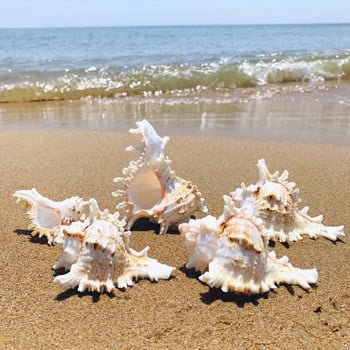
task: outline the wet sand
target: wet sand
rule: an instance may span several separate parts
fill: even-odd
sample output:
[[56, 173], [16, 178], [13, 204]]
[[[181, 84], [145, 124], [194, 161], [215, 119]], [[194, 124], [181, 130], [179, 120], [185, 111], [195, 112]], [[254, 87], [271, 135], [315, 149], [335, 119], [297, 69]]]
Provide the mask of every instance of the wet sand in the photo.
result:
[[350, 84], [329, 82], [318, 84], [293, 84], [269, 85], [256, 88], [237, 89], [236, 94], [220, 92], [204, 92], [187, 96], [133, 97], [110, 99], [91, 99], [67, 101], [55, 101], [31, 103], [18, 103], [0, 104], [0, 130], [36, 130], [40, 129], [69, 130], [127, 131], [134, 126], [137, 120], [148, 119], [160, 133], [167, 134], [171, 129], [175, 134], [189, 135], [282, 140], [289, 141], [346, 144], [350, 144]]
[[172, 279], [153, 283], [144, 279], [124, 291], [118, 290], [111, 294], [79, 293], [75, 290], [62, 291], [59, 285], [52, 282], [56, 273], [50, 269], [61, 257], [62, 246], [48, 246], [45, 240], [31, 236], [27, 228], [28, 220], [21, 205], [17, 204], [12, 196], [15, 190], [37, 188], [43, 195], [58, 201], [76, 194], [86, 198], [95, 197], [102, 208], [114, 209], [117, 200], [110, 195], [116, 186], [112, 181], [136, 154], [124, 151], [125, 147], [138, 141], [138, 137], [122, 132], [56, 130], [8, 130], [0, 133], [1, 212], [0, 217], [0, 347], [6, 349], [287, 349], [350, 349], [350, 307], [349, 250], [350, 208], [349, 189], [350, 171], [350, 146], [326, 144], [289, 142], [272, 140], [176, 135], [170, 127], [167, 133], [171, 138], [168, 147], [168, 153], [173, 162], [172, 167], [178, 176], [192, 180], [199, 188], [205, 198], [210, 214], [217, 216], [222, 213], [223, 197], [242, 183], [255, 183], [258, 178], [256, 164], [258, 159], [265, 158], [270, 171], [289, 169], [290, 178], [300, 188], [301, 206], [309, 205], [312, 217], [323, 213], [325, 225], [345, 225], [346, 239], [335, 243], [323, 238], [312, 240], [306, 237], [303, 241], [271, 247], [279, 257], [286, 255], [295, 266], [302, 268], [317, 268], [319, 275], [317, 285], [309, 291], [293, 286], [283, 285], [267, 294], [247, 297], [212, 289], [198, 280], [198, 273], [184, 268], [189, 256], [178, 233], [169, 233], [159, 236], [156, 227], [143, 224], [132, 232], [131, 247], [138, 250], [150, 245], [149, 256], [177, 268]]

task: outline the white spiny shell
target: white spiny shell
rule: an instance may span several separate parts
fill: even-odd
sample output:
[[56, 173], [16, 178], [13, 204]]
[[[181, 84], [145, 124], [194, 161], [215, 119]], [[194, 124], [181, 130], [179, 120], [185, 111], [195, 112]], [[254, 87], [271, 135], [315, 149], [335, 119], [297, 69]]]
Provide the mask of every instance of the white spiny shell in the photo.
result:
[[106, 209], [102, 212], [99, 208], [95, 199], [90, 199], [89, 212], [89, 216], [83, 221], [79, 221], [73, 222], [69, 225], [61, 225], [59, 228], [58, 233], [53, 243], [63, 243], [63, 254], [61, 260], [53, 266], [54, 269], [65, 268], [65, 270], [69, 270], [72, 264], [76, 262], [79, 256], [81, 248], [81, 242], [84, 241], [86, 233], [86, 228], [90, 225], [97, 219], [104, 221], [109, 222], [115, 226], [118, 232], [124, 232], [125, 220], [119, 220], [119, 212], [117, 212], [112, 215]]
[[76, 222], [62, 229], [65, 236], [63, 258], [53, 267], [56, 269], [63, 267], [70, 270], [68, 273], [55, 277], [54, 281], [59, 282], [64, 289], [77, 287], [80, 292], [87, 290], [101, 292], [105, 291], [110, 292], [116, 288], [125, 288], [134, 284], [134, 280], [141, 278], [148, 278], [153, 281], [170, 278], [174, 268], [147, 257], [148, 246], [140, 252], [135, 251], [129, 247], [129, 238], [130, 232], [124, 232], [122, 226], [122, 222], [117, 223], [117, 217], [114, 220], [98, 219], [91, 215], [85, 222]]
[[251, 219], [249, 214], [243, 208], [237, 209], [230, 197], [224, 196], [225, 203], [223, 215], [218, 219], [212, 216], [196, 220], [191, 219], [188, 223], [181, 224], [179, 228], [182, 235], [185, 239], [185, 245], [190, 249], [190, 258], [185, 267], [194, 268], [202, 273], [199, 279], [210, 286], [220, 288], [225, 292], [231, 291], [240, 294], [258, 294], [266, 292], [282, 283], [295, 284], [305, 289], [310, 288], [310, 283], [316, 283], [318, 275], [316, 269], [305, 270], [293, 267], [288, 261], [287, 256], [277, 260], [274, 252], [268, 252], [264, 235], [260, 229], [259, 220]]
[[135, 221], [141, 217], [147, 217], [160, 224], [160, 234], [166, 232], [169, 226], [173, 224], [177, 224], [188, 221], [194, 212], [199, 211], [206, 213], [207, 209], [203, 204], [204, 200], [201, 195], [196, 186], [191, 183], [176, 176], [170, 168], [171, 160], [169, 160], [166, 154], [166, 147], [169, 137], [160, 137], [148, 121], [144, 120], [136, 123], [138, 128], [129, 130], [132, 133], [142, 135], [142, 142], [140, 146], [129, 146], [126, 150], [136, 150], [141, 152], [140, 158], [136, 161], [131, 161], [127, 168], [123, 169], [123, 177], [115, 178], [115, 182], [121, 184], [123, 189], [117, 190], [112, 194], [116, 197], [122, 197], [122, 201], [116, 208], [125, 208], [125, 219], [127, 224], [127, 228], [130, 229]]
[[241, 207], [250, 208], [254, 217], [262, 220], [261, 228], [266, 236], [269, 240], [278, 240], [282, 242], [301, 240], [304, 233], [313, 238], [319, 236], [323, 236], [334, 241], [345, 235], [344, 232], [344, 226], [326, 226], [322, 224], [323, 216], [312, 217], [307, 214], [309, 207], [298, 210], [298, 203], [301, 201], [299, 197], [299, 190], [293, 182], [288, 182], [288, 172], [286, 169], [280, 176], [278, 172], [270, 173], [263, 159], [260, 159], [257, 165], [260, 177], [259, 181], [254, 185], [247, 187], [243, 184], [230, 195], [235, 202], [237, 207]]
[[89, 201], [85, 201], [79, 197], [73, 197], [60, 201], [53, 201], [43, 196], [34, 188], [31, 190], [24, 190], [16, 191], [14, 195], [17, 198], [17, 202], [23, 202], [28, 210], [27, 209], [27, 214], [31, 222], [29, 227], [32, 231], [33, 236], [37, 234], [41, 237], [43, 236], [47, 237], [48, 243], [52, 244], [59, 231], [60, 225], [68, 225], [75, 221], [84, 220], [89, 212]]

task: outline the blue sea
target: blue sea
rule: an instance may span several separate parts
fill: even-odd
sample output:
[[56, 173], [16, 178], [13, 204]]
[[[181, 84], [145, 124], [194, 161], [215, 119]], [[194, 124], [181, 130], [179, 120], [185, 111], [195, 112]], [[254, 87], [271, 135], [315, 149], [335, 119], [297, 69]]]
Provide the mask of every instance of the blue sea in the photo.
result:
[[206, 26], [140, 27], [73, 28], [0, 29], [0, 103], [63, 100], [75, 100], [89, 97], [96, 98], [145, 97], [179, 96], [184, 97], [202, 93], [221, 93], [232, 95], [239, 93], [240, 89], [274, 85], [285, 86], [291, 83], [305, 85], [330, 81], [350, 83], [350, 24], [314, 24], [310, 25], [252, 25]]

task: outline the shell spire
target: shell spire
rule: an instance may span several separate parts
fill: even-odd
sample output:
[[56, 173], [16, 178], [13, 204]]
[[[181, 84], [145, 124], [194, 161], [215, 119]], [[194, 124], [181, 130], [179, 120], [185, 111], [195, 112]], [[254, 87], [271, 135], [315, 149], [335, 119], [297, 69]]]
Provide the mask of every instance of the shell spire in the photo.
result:
[[282, 242], [289, 241], [294, 241], [303, 239], [302, 235], [305, 234], [312, 238], [322, 236], [334, 241], [344, 236], [344, 226], [326, 226], [322, 224], [323, 216], [312, 217], [307, 214], [308, 207], [299, 210], [298, 205], [301, 201], [299, 194], [299, 190], [294, 182], [288, 181], [288, 171], [286, 170], [280, 175], [277, 170], [273, 175], [269, 172], [264, 159], [260, 159], [257, 164], [259, 175], [259, 181], [254, 185], [246, 186], [242, 183], [241, 187], [230, 193], [232, 199], [237, 207], [245, 208], [251, 212], [251, 216], [262, 221], [261, 226], [263, 232], [269, 240], [278, 240]]
[[147, 120], [136, 122], [138, 128], [128, 130], [132, 134], [142, 134], [142, 141], [141, 146], [129, 146], [126, 150], [134, 150], [143, 151], [144, 149], [144, 154], [142, 154], [145, 163], [149, 166], [154, 166], [159, 161], [166, 157], [166, 147], [169, 140], [169, 136], [161, 137], [158, 135], [153, 127]]
[[277, 259], [274, 252], [268, 252], [266, 240], [264, 235], [260, 228], [259, 223], [249, 216], [244, 208], [237, 208], [233, 202], [227, 195], [224, 199], [225, 203], [224, 212], [218, 220], [212, 216], [190, 221], [179, 226], [180, 231], [185, 240], [185, 244], [191, 253], [186, 268], [194, 268], [203, 274], [198, 279], [212, 287], [221, 288], [225, 293], [230, 291], [240, 294], [260, 294], [276, 288], [278, 284], [285, 283], [298, 285], [306, 289], [310, 288], [310, 284], [316, 283], [318, 276], [316, 269], [305, 270], [293, 267], [288, 261], [287, 256]]
[[43, 196], [34, 188], [31, 190], [20, 190], [15, 192], [13, 196], [17, 197], [17, 202], [23, 202], [27, 210], [27, 214], [31, 222], [28, 229], [34, 230], [31, 232], [34, 237], [37, 233], [40, 237], [45, 236], [47, 239], [49, 244], [52, 244], [57, 236], [61, 225], [67, 225], [71, 223], [85, 218], [89, 211], [89, 201], [85, 201], [81, 198], [76, 196], [60, 201], [53, 201]]
[[160, 224], [160, 234], [165, 233], [170, 225], [177, 224], [188, 221], [194, 212], [199, 211], [203, 213], [207, 213], [207, 208], [203, 205], [204, 200], [201, 195], [196, 186], [189, 181], [177, 177], [170, 167], [171, 162], [166, 153], [166, 146], [170, 137], [160, 137], [152, 126], [147, 120], [143, 120], [136, 123], [137, 128], [129, 130], [133, 134], [140, 134], [142, 138], [141, 146], [129, 146], [126, 150], [135, 150], [141, 153], [140, 157], [136, 161], [132, 161], [122, 171], [123, 177], [118, 177], [113, 180], [122, 187], [112, 193], [113, 196], [121, 198], [121, 202], [117, 205], [118, 209], [125, 209], [126, 226], [129, 230], [138, 218], [147, 217]]

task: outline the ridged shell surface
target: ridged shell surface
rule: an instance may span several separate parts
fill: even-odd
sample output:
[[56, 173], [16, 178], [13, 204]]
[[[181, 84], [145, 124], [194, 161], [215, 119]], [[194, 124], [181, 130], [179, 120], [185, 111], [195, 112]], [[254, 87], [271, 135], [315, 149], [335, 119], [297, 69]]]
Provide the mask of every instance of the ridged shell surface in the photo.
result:
[[312, 238], [322, 236], [334, 241], [344, 236], [344, 226], [326, 226], [322, 224], [323, 216], [312, 217], [308, 215], [308, 207], [299, 210], [298, 205], [301, 200], [299, 196], [299, 190], [294, 182], [288, 182], [288, 172], [286, 169], [280, 176], [278, 171], [271, 175], [263, 158], [257, 164], [260, 177], [259, 181], [254, 185], [248, 187], [243, 184], [237, 189], [230, 194], [237, 207], [241, 207], [245, 208], [251, 212], [253, 217], [261, 219], [262, 221], [261, 227], [266, 237], [270, 240], [278, 240], [282, 242], [302, 240], [304, 234]]
[[135, 280], [142, 278], [147, 278], [154, 282], [160, 279], [169, 279], [174, 269], [174, 268], [164, 264], [159, 263], [158, 261], [147, 256], [148, 246], [142, 252], [137, 252], [129, 247], [129, 238], [130, 232], [123, 232], [122, 224], [118, 224], [116, 219], [113, 220], [99, 219], [91, 217], [84, 222], [77, 222], [63, 229], [63, 234], [65, 235], [63, 257], [54, 267], [56, 269], [63, 267], [71, 271], [67, 273], [56, 277], [54, 281], [59, 282], [64, 289], [78, 287], [78, 291], [82, 292], [86, 290], [91, 291], [103, 292], [105, 291], [110, 292], [116, 288], [124, 288], [134, 285]]
[[195, 269], [203, 273], [198, 279], [212, 287], [221, 288], [222, 291], [248, 295], [264, 293], [275, 288], [281, 283], [294, 284], [306, 289], [310, 288], [310, 284], [316, 283], [318, 276], [316, 269], [305, 270], [293, 267], [288, 261], [287, 256], [277, 259], [275, 253], [267, 251], [266, 239], [260, 228], [261, 221], [252, 219], [243, 209], [237, 209], [230, 197], [224, 196], [225, 203], [224, 212], [218, 220], [212, 216], [190, 221], [179, 226], [180, 231], [190, 252], [190, 257], [186, 267]]

